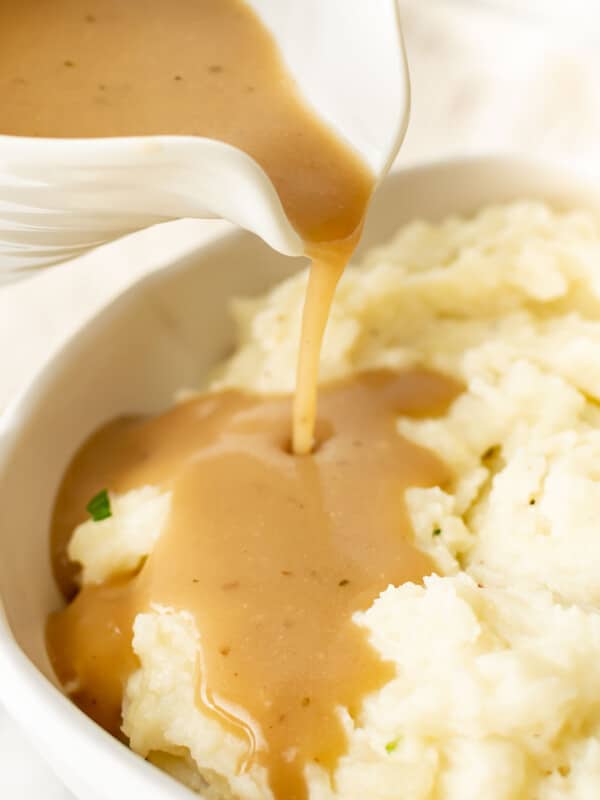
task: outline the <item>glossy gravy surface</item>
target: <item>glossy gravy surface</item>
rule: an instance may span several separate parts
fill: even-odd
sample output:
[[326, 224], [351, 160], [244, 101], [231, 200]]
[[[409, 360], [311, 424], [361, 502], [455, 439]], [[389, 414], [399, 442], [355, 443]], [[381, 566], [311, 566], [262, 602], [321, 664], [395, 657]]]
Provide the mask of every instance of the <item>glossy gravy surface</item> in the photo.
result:
[[[341, 704], [357, 715], [365, 694], [383, 685], [393, 674], [351, 618], [355, 610], [366, 609], [387, 585], [420, 580], [432, 571], [432, 562], [415, 547], [403, 498], [406, 487], [444, 485], [451, 477], [436, 456], [397, 435], [396, 415], [431, 415], [443, 412], [460, 390], [455, 382], [434, 373], [416, 370], [398, 374], [383, 372], [366, 373], [322, 389], [316, 450], [304, 458], [291, 455], [289, 429], [290, 397], [256, 397], [236, 391], [200, 396], [150, 420], [114, 422], [90, 438], [69, 467], [57, 500], [53, 528], [54, 562], [66, 594], [72, 593], [73, 576], [65, 557], [66, 545], [75, 525], [86, 518], [85, 503], [104, 486], [118, 493], [149, 484], [173, 491], [172, 508], [166, 529], [139, 573], [99, 587], [84, 588], [67, 608], [52, 617], [48, 631], [49, 652], [58, 676], [65, 685], [77, 685], [72, 698], [90, 715], [114, 733], [120, 730], [122, 685], [136, 665], [131, 649], [132, 619], [152, 602], [192, 612], [201, 635], [202, 654], [198, 667], [197, 705], [247, 741], [247, 763], [256, 760], [267, 767], [271, 787], [278, 800], [305, 799], [304, 767], [312, 761], [332, 769], [347, 743], [335, 709]], [[251, 726], [224, 709], [219, 700], [244, 709], [254, 722]]]
[[360, 158], [305, 105], [286, 69], [272, 36], [243, 0], [85, 0], [0, 0], [0, 134], [40, 137], [79, 138], [169, 134], [203, 136], [227, 142], [250, 154], [265, 170], [277, 190], [288, 217], [305, 242], [306, 252], [313, 259], [323, 293], [312, 293], [306, 309], [297, 398], [294, 408], [294, 449], [306, 453], [312, 446], [320, 345], [336, 283], [356, 243], [373, 186], [373, 176]]

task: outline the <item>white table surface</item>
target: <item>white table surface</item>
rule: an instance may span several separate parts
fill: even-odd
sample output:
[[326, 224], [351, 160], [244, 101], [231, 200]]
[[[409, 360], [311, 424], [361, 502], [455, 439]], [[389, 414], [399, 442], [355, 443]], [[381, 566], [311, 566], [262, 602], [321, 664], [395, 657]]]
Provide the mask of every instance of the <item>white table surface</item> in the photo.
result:
[[[489, 0], [400, 0], [413, 84], [413, 114], [408, 134], [396, 166], [452, 155], [506, 150], [556, 157], [600, 159], [600, 29], [600, 8], [593, 2], [574, 0], [567, 4], [554, 0]], [[73, 263], [56, 268], [29, 281], [0, 289], [0, 410], [69, 334], [96, 310], [170, 252], [183, 251], [209, 234], [213, 223], [182, 221], [144, 232]], [[9, 800], [73, 800], [28, 743], [26, 738], [0, 708], [0, 799]], [[552, 20], [547, 26], [536, 15], [540, 9], [551, 12]]]

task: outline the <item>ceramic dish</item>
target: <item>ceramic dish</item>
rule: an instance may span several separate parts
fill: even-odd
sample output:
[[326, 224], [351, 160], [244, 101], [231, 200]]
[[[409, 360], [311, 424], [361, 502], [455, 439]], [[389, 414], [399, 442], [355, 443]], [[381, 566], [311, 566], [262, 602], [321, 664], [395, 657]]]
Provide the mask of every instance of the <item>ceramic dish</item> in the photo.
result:
[[[232, 345], [232, 328], [227, 308], [230, 296], [256, 294], [300, 267], [300, 261], [280, 256], [252, 235], [231, 233], [141, 280], [90, 321], [43, 369], [0, 419], [0, 596], [3, 608], [0, 618], [0, 698], [71, 790], [83, 800], [134, 797], [156, 800], [192, 797], [188, 791], [132, 753], [82, 714], [55, 686], [45, 652], [43, 631], [48, 613], [61, 603], [50, 571], [48, 529], [54, 495], [65, 466], [82, 440], [104, 421], [127, 412], [155, 413], [169, 405], [177, 388], [197, 384], [211, 365], [224, 356]], [[542, 199], [561, 207], [580, 205], [600, 209], [600, 191], [594, 185], [593, 176], [520, 159], [492, 158], [427, 165], [390, 176], [381, 187], [370, 212], [362, 249], [384, 241], [402, 224], [413, 217], [436, 219], [452, 213], [468, 213], [485, 204], [522, 198]]]

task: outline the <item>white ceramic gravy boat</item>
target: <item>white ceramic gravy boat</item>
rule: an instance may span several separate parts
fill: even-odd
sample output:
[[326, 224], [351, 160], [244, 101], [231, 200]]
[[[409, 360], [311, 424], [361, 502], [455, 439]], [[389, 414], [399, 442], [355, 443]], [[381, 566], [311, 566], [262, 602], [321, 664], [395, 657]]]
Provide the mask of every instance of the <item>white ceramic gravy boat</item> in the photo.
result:
[[[22, 277], [41, 267], [75, 257], [89, 249], [150, 225], [181, 217], [222, 217], [258, 235], [274, 249], [291, 256], [302, 255], [302, 242], [288, 220], [273, 185], [261, 167], [241, 150], [221, 142], [201, 137], [164, 136], [69, 140], [0, 136], [0, 283]], [[386, 174], [406, 131], [409, 103], [409, 85], [396, 0], [247, 0], [271, 31], [302, 94], [321, 117], [361, 155], [379, 180]]]

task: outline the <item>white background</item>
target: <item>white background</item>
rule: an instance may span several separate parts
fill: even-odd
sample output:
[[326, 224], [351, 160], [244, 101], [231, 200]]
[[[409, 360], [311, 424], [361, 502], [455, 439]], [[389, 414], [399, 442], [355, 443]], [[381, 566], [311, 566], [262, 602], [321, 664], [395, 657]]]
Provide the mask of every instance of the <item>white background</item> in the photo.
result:
[[[539, 156], [600, 160], [600, 5], [593, 0], [488, 0], [400, 0], [413, 86], [413, 110], [409, 132], [396, 166], [453, 155], [499, 151], [517, 151]], [[72, 264], [59, 267], [27, 282], [0, 289], [0, 410], [59, 345], [96, 309], [159, 260], [165, 251], [163, 231], [156, 228]], [[72, 800], [0, 708], [0, 799], [7, 800]], [[179, 232], [177, 246], [186, 251], [190, 242], [200, 242], [211, 224], [187, 221], [173, 224]]]

